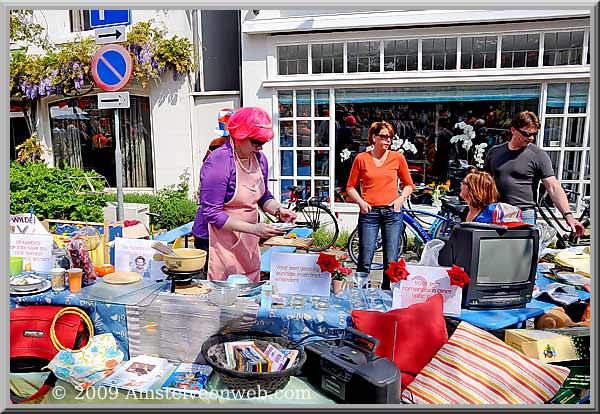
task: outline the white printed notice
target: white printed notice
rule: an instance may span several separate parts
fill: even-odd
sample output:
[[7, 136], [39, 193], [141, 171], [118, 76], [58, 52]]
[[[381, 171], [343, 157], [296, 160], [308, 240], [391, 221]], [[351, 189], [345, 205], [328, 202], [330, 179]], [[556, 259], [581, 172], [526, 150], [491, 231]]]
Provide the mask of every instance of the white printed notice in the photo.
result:
[[447, 273], [448, 267], [440, 267], [413, 265], [407, 265], [406, 268], [409, 274], [406, 280], [403, 280], [393, 285], [393, 300], [392, 309], [405, 308], [414, 304], [424, 302], [429, 298], [439, 293], [443, 294], [444, 302], [443, 314], [449, 316], [460, 316], [461, 311], [462, 289], [457, 286], [451, 286], [449, 277]]
[[137, 272], [141, 274], [143, 278], [154, 279], [158, 273], [156, 268], [159, 262], [153, 260], [153, 256], [156, 252], [151, 246], [156, 240], [136, 239], [132, 239], [117, 237], [115, 239], [115, 271]]
[[330, 296], [331, 277], [329, 272], [321, 272], [319, 265], [317, 263], [318, 255], [312, 254], [303, 254], [274, 252], [271, 256], [271, 283], [278, 295], [285, 294], [299, 294], [309, 296]]
[[52, 254], [53, 236], [50, 234], [26, 234], [12, 233], [10, 236], [10, 256], [23, 257], [23, 268], [27, 270], [43, 272], [49, 272], [52, 267]]
[[50, 234], [37, 218], [34, 214], [28, 213], [19, 214], [11, 215], [10, 230], [11, 233], [32, 234]]

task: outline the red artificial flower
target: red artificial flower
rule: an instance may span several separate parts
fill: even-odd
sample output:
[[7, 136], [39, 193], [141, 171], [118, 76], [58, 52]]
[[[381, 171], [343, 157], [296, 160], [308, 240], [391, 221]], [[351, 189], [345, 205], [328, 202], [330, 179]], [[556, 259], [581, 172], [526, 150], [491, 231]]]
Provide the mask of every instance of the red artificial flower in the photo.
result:
[[384, 273], [389, 277], [391, 282], [395, 283], [401, 280], [406, 280], [409, 274], [406, 268], [406, 264], [404, 259], [401, 259], [397, 262], [390, 262], [389, 267]]
[[326, 272], [333, 273], [336, 268], [337, 270], [340, 266], [340, 261], [333, 255], [328, 254], [324, 253], [320, 253], [317, 262], [318, 266], [319, 265], [322, 272]]
[[340, 267], [339, 270], [342, 275], [350, 275], [352, 273], [352, 269], [350, 268], [344, 267]]
[[456, 265], [453, 265], [451, 269], [447, 270], [450, 280], [450, 285], [455, 285], [461, 288], [466, 284], [470, 283], [470, 278], [464, 270], [463, 268]]

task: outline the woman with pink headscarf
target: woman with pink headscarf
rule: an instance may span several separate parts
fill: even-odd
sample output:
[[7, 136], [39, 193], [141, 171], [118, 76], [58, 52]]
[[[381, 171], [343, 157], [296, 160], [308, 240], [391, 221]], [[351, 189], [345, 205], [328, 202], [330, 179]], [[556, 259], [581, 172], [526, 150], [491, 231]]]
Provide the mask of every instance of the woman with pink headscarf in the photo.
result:
[[278, 235], [282, 232], [269, 224], [258, 221], [258, 207], [286, 222], [293, 222], [296, 218], [296, 214], [279, 204], [268, 189], [268, 164], [265, 156], [261, 151], [263, 145], [273, 138], [271, 119], [264, 110], [254, 107], [245, 107], [237, 110], [229, 120], [228, 127], [231, 139], [210, 154], [201, 169], [201, 206], [205, 219], [209, 226], [209, 249], [208, 278], [212, 280], [226, 280], [230, 274], [245, 274], [252, 283], [260, 280], [260, 261], [259, 238]]

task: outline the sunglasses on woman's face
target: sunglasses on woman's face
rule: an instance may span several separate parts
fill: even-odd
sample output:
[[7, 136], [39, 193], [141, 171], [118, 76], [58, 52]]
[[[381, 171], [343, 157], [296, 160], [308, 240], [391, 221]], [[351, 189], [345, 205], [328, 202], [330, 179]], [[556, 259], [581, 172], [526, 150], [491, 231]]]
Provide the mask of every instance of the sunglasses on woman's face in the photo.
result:
[[388, 140], [392, 138], [392, 136], [391, 135], [381, 134], [376, 135], [381, 139], [384, 140]]
[[531, 132], [525, 131], [518, 129], [516, 130], [522, 135], [527, 138], [532, 137], [533, 137], [537, 136], [538, 132], [539, 131]]
[[263, 142], [259, 140], [253, 139], [250, 138], [249, 140], [252, 145], [256, 148], [258, 148], [264, 145], [264, 143]]

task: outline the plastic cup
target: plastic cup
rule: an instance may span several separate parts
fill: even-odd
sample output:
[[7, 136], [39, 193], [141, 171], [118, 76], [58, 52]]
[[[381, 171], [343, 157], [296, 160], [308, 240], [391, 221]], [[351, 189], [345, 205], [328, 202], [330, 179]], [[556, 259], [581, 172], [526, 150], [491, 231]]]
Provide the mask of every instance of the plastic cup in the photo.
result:
[[51, 271], [51, 287], [54, 292], [62, 291], [66, 289], [65, 278], [65, 268], [52, 268]]
[[23, 257], [11, 256], [10, 259], [10, 275], [17, 275], [23, 272]]
[[69, 291], [73, 293], [77, 293], [81, 290], [82, 282], [82, 269], [78, 268], [72, 268], [67, 270], [68, 279], [69, 283]]

